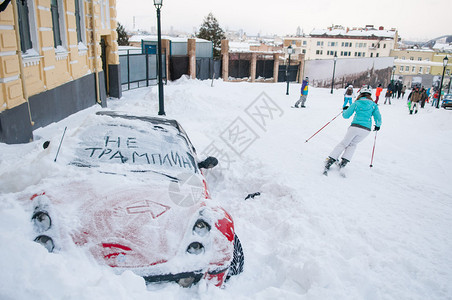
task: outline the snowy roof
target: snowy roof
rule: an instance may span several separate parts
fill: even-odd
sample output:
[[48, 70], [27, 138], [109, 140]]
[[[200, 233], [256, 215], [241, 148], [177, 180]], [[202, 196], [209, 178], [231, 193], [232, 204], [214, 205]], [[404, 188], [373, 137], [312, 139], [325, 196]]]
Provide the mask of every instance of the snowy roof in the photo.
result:
[[242, 51], [246, 50], [246, 51], [250, 50], [250, 44], [246, 42], [229, 42], [229, 46], [230, 50], [235, 51]]
[[141, 54], [142, 51], [140, 47], [126, 46], [118, 46], [118, 52], [121, 56], [121, 54], [125, 54], [129, 53], [130, 54]]
[[374, 37], [391, 38], [395, 38], [396, 30], [380, 30], [372, 27], [370, 28], [354, 28], [350, 30], [344, 28], [322, 29], [313, 29], [310, 34], [312, 36], [322, 35], [333, 36], [362, 37]]
[[[149, 41], [158, 41], [158, 36], [156, 35], [134, 35], [129, 38], [129, 42], [134, 42]], [[172, 42], [187, 42], [189, 38], [187, 37], [177, 37], [165, 36], [161, 36], [162, 39], [166, 39], [171, 41]], [[196, 38], [195, 37], [196, 43], [212, 43], [209, 41], [204, 39]]]
[[450, 44], [436, 42], [434, 46], [432, 48], [436, 50], [439, 50], [447, 52], [452, 52], [452, 45]]

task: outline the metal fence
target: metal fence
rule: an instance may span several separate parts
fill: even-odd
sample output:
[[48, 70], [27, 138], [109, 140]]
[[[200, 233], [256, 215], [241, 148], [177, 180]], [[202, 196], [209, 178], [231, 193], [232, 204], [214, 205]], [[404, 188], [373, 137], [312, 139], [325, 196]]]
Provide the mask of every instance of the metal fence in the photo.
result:
[[221, 60], [215, 60], [212, 58], [197, 58], [196, 61], [196, 78], [202, 80], [210, 79], [214, 78], [217, 79], [221, 77], [221, 73], [222, 69], [221, 68], [222, 64]]
[[[149, 54], [133, 53], [134, 51], [127, 50], [127, 54], [120, 54], [119, 58], [121, 73], [121, 80], [122, 90], [128, 90], [145, 86], [154, 85], [158, 84], [157, 77], [157, 54]], [[162, 79], [167, 80], [166, 73], [166, 52], [162, 56]]]
[[[298, 72], [299, 68], [299, 65], [291, 65], [289, 66], [285, 65], [281, 65], [279, 66], [278, 75], [278, 82], [286, 82], [288, 76], [289, 81], [292, 82], [297, 81]], [[286, 74], [286, 68], [287, 70], [287, 77]]]

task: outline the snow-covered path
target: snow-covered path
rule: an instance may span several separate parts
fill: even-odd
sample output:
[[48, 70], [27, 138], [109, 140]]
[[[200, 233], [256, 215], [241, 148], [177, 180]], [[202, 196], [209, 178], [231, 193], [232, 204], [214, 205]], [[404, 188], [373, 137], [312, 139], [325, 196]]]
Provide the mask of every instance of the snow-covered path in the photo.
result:
[[[290, 84], [290, 96], [285, 96], [285, 84], [258, 84], [213, 82], [182, 79], [165, 86], [165, 110], [168, 117], [177, 119], [184, 127], [200, 155], [215, 154], [221, 164], [207, 174], [211, 192], [233, 216], [245, 253], [246, 264], [244, 273], [231, 279], [226, 289], [205, 288], [202, 284], [187, 290], [171, 285], [146, 288], [139, 277], [132, 274], [114, 275], [111, 270], [93, 266], [91, 261], [77, 252], [49, 254], [28, 239], [28, 217], [14, 201], [14, 188], [0, 187], [0, 236], [2, 240], [0, 255], [7, 258], [0, 263], [0, 281], [9, 284], [0, 287], [0, 299], [25, 299], [32, 294], [42, 300], [52, 290], [51, 299], [86, 299], [143, 299], [151, 297], [185, 299], [452, 299], [452, 238], [452, 186], [449, 182], [452, 174], [452, 162], [448, 157], [452, 144], [452, 111], [432, 108], [429, 104], [416, 115], [409, 115], [405, 100], [394, 99], [392, 105], [379, 105], [384, 122], [377, 136], [373, 168], [369, 167], [375, 135], [374, 131], [359, 145], [351, 163], [347, 167], [345, 180], [333, 169], [328, 177], [322, 175], [324, 159], [345, 134], [350, 121], [339, 116], [307, 143], [307, 139], [341, 111], [343, 90], [337, 90], [332, 96], [328, 89], [310, 89], [306, 109], [289, 108], [297, 100], [300, 84]], [[109, 101], [109, 109], [156, 115], [157, 110], [157, 87], [125, 92], [122, 99]], [[17, 146], [0, 145], [0, 180], [16, 185], [8, 161], [16, 152], [29, 153], [26, 162], [35, 168], [46, 167], [47, 163], [39, 161], [39, 140], [32, 144]], [[85, 115], [101, 108], [93, 108], [34, 132], [42, 141], [60, 135], [65, 126], [76, 126]], [[21, 181], [43, 184], [32, 172]], [[244, 201], [246, 195], [260, 191], [260, 196]], [[238, 139], [239, 128], [246, 131], [244, 139]]]

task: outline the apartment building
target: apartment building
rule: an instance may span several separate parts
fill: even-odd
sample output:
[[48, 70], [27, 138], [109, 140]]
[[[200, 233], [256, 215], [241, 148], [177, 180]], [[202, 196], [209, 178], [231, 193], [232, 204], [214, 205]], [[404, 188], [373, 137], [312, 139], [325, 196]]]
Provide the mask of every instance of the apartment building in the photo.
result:
[[339, 58], [387, 57], [390, 56], [390, 51], [397, 48], [397, 43], [399, 39], [398, 33], [396, 29], [386, 30], [382, 27], [376, 28], [369, 24], [363, 28], [345, 28], [342, 26], [337, 25], [326, 29], [314, 29], [308, 36], [286, 37], [284, 40], [284, 46], [286, 53], [288, 45], [291, 45], [295, 54], [304, 54], [306, 60], [328, 59], [332, 59], [335, 55]]
[[415, 83], [421, 84], [429, 87], [436, 84], [434, 80], [443, 75], [442, 74], [444, 68], [445, 73], [445, 80], [449, 80], [452, 69], [452, 61], [449, 62], [445, 69], [443, 65], [443, 60], [447, 55], [450, 60], [452, 57], [452, 53], [440, 52], [433, 49], [396, 49], [391, 51], [390, 56], [394, 57], [394, 63], [395, 67], [394, 74], [395, 79], [402, 81], [405, 85], [410, 86]]
[[11, 143], [28, 143], [33, 137], [32, 130], [60, 120], [78, 111], [98, 103], [106, 107], [106, 95], [120, 98], [121, 92], [119, 62], [116, 27], [116, 0], [4, 0], [0, 14], [0, 142]]

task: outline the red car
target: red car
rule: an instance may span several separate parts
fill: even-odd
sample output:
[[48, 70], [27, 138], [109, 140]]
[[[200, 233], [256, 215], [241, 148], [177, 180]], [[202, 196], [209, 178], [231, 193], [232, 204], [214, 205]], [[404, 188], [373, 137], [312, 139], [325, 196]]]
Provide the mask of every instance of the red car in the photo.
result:
[[185, 288], [203, 279], [217, 286], [222, 286], [229, 276], [242, 272], [244, 260], [241, 244], [235, 233], [232, 217], [215, 201], [211, 199], [201, 169], [214, 167], [218, 161], [212, 156], [199, 163], [195, 150], [188, 137], [177, 121], [162, 118], [130, 116], [112, 112], [102, 112], [88, 118], [79, 128], [72, 130], [57, 143], [52, 142], [46, 150], [65, 175], [47, 178], [45, 185], [37, 185], [34, 193], [25, 196], [32, 205], [32, 218], [36, 235], [35, 241], [41, 243], [51, 252], [61, 252], [74, 245], [81, 247], [94, 257], [98, 263], [108, 265], [118, 271], [131, 270], [145, 279], [147, 283], [175, 281]]

